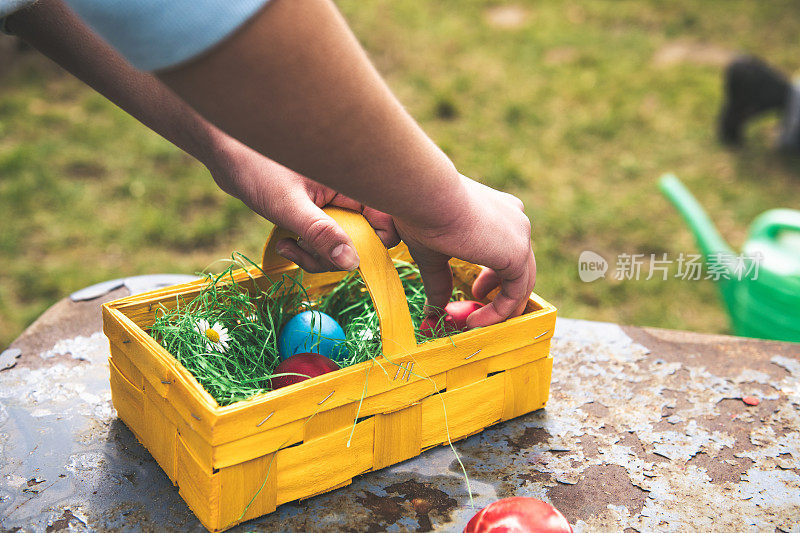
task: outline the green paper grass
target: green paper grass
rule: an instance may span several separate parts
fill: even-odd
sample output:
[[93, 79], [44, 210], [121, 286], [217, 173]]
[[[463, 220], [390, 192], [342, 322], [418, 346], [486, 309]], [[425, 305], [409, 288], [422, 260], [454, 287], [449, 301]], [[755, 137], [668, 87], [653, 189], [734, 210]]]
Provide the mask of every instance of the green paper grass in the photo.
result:
[[[209, 285], [189, 303], [180, 303], [174, 310], [162, 309], [157, 312], [150, 334], [188, 370], [220, 405], [228, 405], [270, 390], [270, 379], [278, 375], [273, 372], [279, 361], [277, 336], [285, 323], [297, 313], [312, 309], [328, 313], [344, 328], [346, 337], [344, 344], [349, 356], [339, 366], [346, 367], [379, 357], [382, 349], [377, 313], [361, 276], [356, 272], [348, 274], [328, 293], [316, 301], [311, 301], [302, 283], [302, 276], [296, 278], [286, 275], [273, 279], [265, 275], [268, 283], [266, 288], [249, 292], [234, 281], [234, 270], [258, 266], [242, 254], [233, 253], [229, 267], [219, 274], [206, 276]], [[425, 295], [418, 268], [411, 263], [394, 261], [407, 299], [412, 320], [419, 342], [431, 340], [419, 334], [419, 327], [424, 315]], [[462, 293], [454, 290], [454, 298], [463, 297]]]

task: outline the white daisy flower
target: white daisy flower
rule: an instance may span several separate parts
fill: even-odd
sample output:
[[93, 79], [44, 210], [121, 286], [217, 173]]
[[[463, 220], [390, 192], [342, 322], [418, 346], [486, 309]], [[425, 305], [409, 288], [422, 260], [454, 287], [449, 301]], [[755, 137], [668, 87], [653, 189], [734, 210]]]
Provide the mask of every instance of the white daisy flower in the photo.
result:
[[206, 319], [199, 319], [195, 325], [196, 330], [204, 337], [212, 349], [222, 352], [226, 351], [228, 348], [230, 340], [230, 336], [227, 328], [223, 327], [220, 323], [216, 322], [212, 325]]

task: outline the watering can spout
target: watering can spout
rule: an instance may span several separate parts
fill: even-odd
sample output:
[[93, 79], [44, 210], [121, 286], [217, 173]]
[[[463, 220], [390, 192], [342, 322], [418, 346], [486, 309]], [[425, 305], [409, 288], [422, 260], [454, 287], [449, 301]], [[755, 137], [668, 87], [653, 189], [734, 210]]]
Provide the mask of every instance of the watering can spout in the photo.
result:
[[660, 178], [659, 185], [661, 191], [675, 206], [690, 228], [703, 255], [707, 258], [714, 255], [725, 254], [733, 254], [733, 251], [719, 233], [704, 210], [693, 196], [677, 177], [672, 174], [665, 174]]
[[[704, 210], [691, 193], [674, 174], [664, 174], [659, 181], [659, 187], [662, 192], [673, 204], [687, 223], [706, 261], [710, 266], [713, 262], [717, 268], [730, 270], [730, 266], [726, 260], [732, 257], [734, 252], [720, 234]], [[718, 277], [720, 290], [725, 304], [730, 310], [733, 306], [733, 289], [729, 271], [727, 276]]]

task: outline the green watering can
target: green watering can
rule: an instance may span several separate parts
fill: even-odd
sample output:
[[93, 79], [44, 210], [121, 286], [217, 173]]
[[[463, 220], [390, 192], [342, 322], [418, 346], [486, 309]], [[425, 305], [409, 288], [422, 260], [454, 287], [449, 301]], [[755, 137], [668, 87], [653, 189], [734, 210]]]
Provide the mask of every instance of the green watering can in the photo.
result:
[[719, 284], [722, 299], [727, 308], [734, 333], [742, 336], [800, 342], [800, 211], [789, 209], [775, 209], [767, 211], [756, 218], [750, 227], [747, 239], [741, 254], [735, 254], [722, 237], [694, 197], [674, 175], [668, 174], [661, 177], [659, 185], [662, 192], [675, 206], [688, 224], [706, 260], [707, 273], [712, 271]]

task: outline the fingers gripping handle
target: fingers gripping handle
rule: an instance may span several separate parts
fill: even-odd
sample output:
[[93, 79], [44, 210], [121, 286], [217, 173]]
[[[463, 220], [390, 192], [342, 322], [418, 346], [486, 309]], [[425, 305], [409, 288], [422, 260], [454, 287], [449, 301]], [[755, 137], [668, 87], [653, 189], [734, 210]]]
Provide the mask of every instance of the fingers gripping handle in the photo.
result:
[[[374, 230], [362, 215], [350, 210], [334, 207], [326, 207], [325, 212], [335, 220], [352, 239], [360, 259], [359, 271], [373, 300], [379, 320], [383, 345], [383, 354], [389, 358], [416, 349], [416, 341], [405, 294], [397, 272], [387, 250]], [[279, 240], [297, 236], [276, 226], [271, 233], [265, 246], [262, 261], [262, 268], [267, 273], [280, 267], [292, 264], [286, 259], [277, 254], [276, 245]]]

